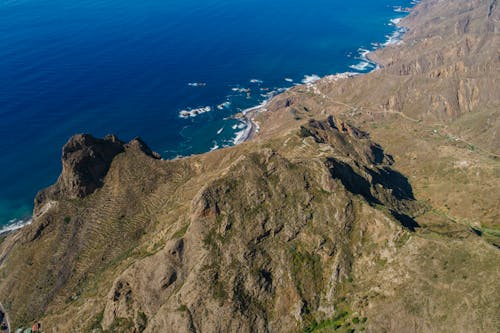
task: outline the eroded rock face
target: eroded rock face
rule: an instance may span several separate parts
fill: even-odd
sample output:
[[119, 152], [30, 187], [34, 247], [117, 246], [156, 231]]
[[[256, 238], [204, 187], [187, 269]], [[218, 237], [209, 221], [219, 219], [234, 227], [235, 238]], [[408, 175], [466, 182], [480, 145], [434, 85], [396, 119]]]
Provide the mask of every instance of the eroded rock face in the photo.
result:
[[[384, 120], [385, 113], [406, 112], [409, 116], [472, 113], [499, 100], [488, 73], [498, 59], [490, 56], [481, 70], [474, 67], [482, 61], [452, 63], [450, 53], [431, 52], [432, 45], [453, 44], [460, 47], [458, 57], [485, 50], [473, 35], [476, 19], [466, 19], [452, 25], [453, 34], [466, 34], [465, 40], [432, 38], [424, 31], [416, 36], [415, 47], [399, 48], [382, 70], [350, 80], [317, 82], [329, 95], [321, 96], [321, 104], [310, 98], [313, 88], [298, 97], [282, 95], [270, 103], [267, 114], [272, 121], [264, 122], [257, 141], [201, 155], [164, 162], [138, 138], [126, 144], [113, 137], [98, 139], [81, 136], [73, 138], [65, 149], [63, 174], [56, 185], [40, 193], [33, 224], [0, 242], [0, 298], [14, 324], [41, 320], [47, 331], [62, 332], [289, 332], [312, 331], [315, 327], [372, 332], [460, 332], [495, 331], [499, 295], [497, 291], [499, 252], [465, 226], [433, 210], [421, 214], [408, 178], [396, 170], [393, 158], [365, 132], [349, 124], [357, 113]], [[440, 1], [428, 0], [418, 7], [432, 17], [444, 15], [440, 7], [468, 8], [472, 0]], [[488, 13], [485, 2], [478, 12], [496, 27], [498, 13], [495, 0]], [[403, 156], [379, 136], [377, 140], [395, 154], [399, 170]], [[434, 180], [456, 181], [431, 170], [426, 174]], [[407, 128], [395, 128], [395, 141]], [[478, 206], [481, 201], [497, 192], [478, 195]], [[377, 131], [356, 122], [375, 137]], [[341, 108], [340, 113], [330, 112], [329, 108]], [[422, 201], [421, 185], [416, 195]], [[339, 115], [322, 120], [331, 113]]]
[[63, 169], [60, 177], [58, 183], [60, 190], [68, 198], [83, 197], [93, 193], [96, 189], [102, 185], [103, 179], [107, 172], [114, 157], [125, 150], [124, 143], [119, 140], [114, 136], [108, 136], [103, 139], [98, 139], [86, 134], [80, 134], [72, 137], [63, 148], [62, 153], [62, 161]]
[[307, 125], [301, 127], [300, 135], [304, 137], [312, 137], [318, 143], [330, 145], [338, 155], [370, 165], [390, 165], [394, 162], [392, 156], [385, 154], [383, 149], [376, 143], [370, 140], [368, 133], [361, 130], [340, 119], [330, 116], [324, 121], [310, 120]]
[[35, 199], [35, 212], [48, 199], [56, 200], [59, 196], [67, 199], [78, 198], [82, 198], [93, 193], [97, 189], [103, 185], [103, 180], [107, 173], [114, 158], [127, 149], [134, 149], [142, 152], [148, 156], [157, 159], [161, 158], [159, 154], [151, 150], [140, 138], [136, 138], [127, 144], [120, 140], [114, 135], [109, 135], [101, 139], [88, 134], [77, 134], [69, 139], [62, 149], [62, 172], [56, 184], [46, 189], [39, 192]]

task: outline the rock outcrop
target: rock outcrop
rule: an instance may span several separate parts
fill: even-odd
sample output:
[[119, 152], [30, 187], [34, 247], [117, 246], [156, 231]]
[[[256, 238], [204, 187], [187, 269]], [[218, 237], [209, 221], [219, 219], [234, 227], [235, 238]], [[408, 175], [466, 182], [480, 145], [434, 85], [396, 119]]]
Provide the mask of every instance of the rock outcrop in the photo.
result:
[[40, 191], [35, 198], [35, 213], [37, 213], [45, 201], [52, 200], [57, 200], [58, 198], [73, 199], [86, 197], [100, 188], [113, 160], [118, 154], [122, 153], [127, 149], [136, 149], [153, 158], [160, 159], [160, 155], [149, 148], [140, 138], [136, 138], [127, 144], [121, 141], [114, 135], [108, 135], [102, 139], [96, 138], [88, 134], [79, 134], [70, 138], [64, 146], [62, 150], [62, 171], [56, 183], [47, 189]]
[[[410, 185], [404, 177], [391, 168], [391, 158], [363, 132], [345, 122], [331, 118], [324, 121], [311, 120], [296, 137], [308, 142], [313, 137], [316, 143], [330, 148], [330, 155], [322, 158], [291, 158], [279, 150], [261, 149], [245, 154], [232, 163], [224, 175], [203, 186], [191, 200], [190, 218], [186, 223], [185, 235], [173, 238], [154, 256], [137, 262], [116, 279], [108, 294], [102, 325], [105, 330], [131, 325], [141, 332], [139, 317], [149, 318], [144, 332], [165, 331], [165, 324], [174, 325], [171, 331], [243, 331], [293, 331], [306, 324], [306, 317], [312, 313], [334, 311], [336, 305], [335, 290], [351, 274], [351, 266], [357, 251], [352, 242], [356, 230], [365, 228], [360, 207], [378, 205], [407, 218], [402, 207], [412, 207], [414, 200]], [[401, 224], [409, 230], [414, 230], [415, 225]], [[359, 193], [364, 199], [357, 199]]]
[[352, 332], [493, 332], [498, 329], [499, 292], [498, 203], [500, 184], [497, 159], [487, 150], [498, 145], [498, 95], [498, 50], [490, 46], [498, 39], [497, 1], [459, 0], [448, 1], [424, 0], [404, 22], [410, 30], [403, 44], [389, 47], [372, 56], [381, 58], [383, 69], [364, 76], [330, 76], [312, 85], [297, 86], [271, 100], [266, 111], [254, 117], [262, 124], [257, 137], [250, 142], [208, 153], [164, 162], [139, 138], [125, 144], [112, 135], [100, 140], [87, 135], [74, 136], [63, 148], [63, 170], [56, 184], [38, 194], [32, 224], [11, 235], [0, 237], [0, 299], [14, 328], [39, 321], [49, 332]]

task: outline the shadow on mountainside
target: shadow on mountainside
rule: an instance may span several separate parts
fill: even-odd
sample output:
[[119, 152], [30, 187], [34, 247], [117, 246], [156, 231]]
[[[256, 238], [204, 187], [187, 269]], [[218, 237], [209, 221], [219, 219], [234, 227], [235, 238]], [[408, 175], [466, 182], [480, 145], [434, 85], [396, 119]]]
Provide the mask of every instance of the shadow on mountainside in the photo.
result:
[[361, 195], [370, 205], [384, 205], [389, 209], [391, 214], [401, 225], [414, 232], [420, 226], [415, 220], [400, 209], [402, 202], [414, 202], [415, 200], [412, 188], [406, 177], [400, 173], [387, 167], [371, 169], [365, 167], [364, 170], [360, 169], [358, 174], [350, 164], [338, 160], [334, 158], [328, 158], [327, 163], [332, 177], [339, 180], [349, 192], [357, 195]]
[[399, 200], [415, 200], [412, 188], [407, 178], [399, 172], [387, 167], [374, 171], [370, 169], [365, 170], [372, 176], [372, 181], [375, 185], [378, 184], [382, 185], [384, 188], [390, 190], [392, 195]]
[[333, 158], [329, 158], [327, 164], [329, 166], [331, 175], [334, 179], [339, 179], [348, 191], [352, 193], [357, 195], [361, 195], [371, 204], [381, 204], [383, 203], [373, 196], [371, 192], [371, 185], [369, 181], [354, 171], [354, 169], [347, 163], [337, 160]]

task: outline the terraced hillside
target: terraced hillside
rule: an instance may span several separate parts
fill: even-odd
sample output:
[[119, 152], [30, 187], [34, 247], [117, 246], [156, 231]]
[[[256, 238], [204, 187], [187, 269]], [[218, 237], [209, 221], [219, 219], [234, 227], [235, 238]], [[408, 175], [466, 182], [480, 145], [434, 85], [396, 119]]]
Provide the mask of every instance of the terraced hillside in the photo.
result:
[[500, 281], [499, 223], [500, 181], [498, 125], [499, 101], [498, 9], [495, 1], [423, 0], [403, 23], [410, 29], [401, 45], [390, 46], [372, 55], [384, 66], [376, 72], [352, 78], [326, 77], [315, 84], [299, 86], [273, 99], [264, 111], [250, 116], [261, 125], [257, 137], [238, 146], [165, 162], [138, 138], [126, 144], [112, 135], [100, 140], [88, 135], [75, 135], [62, 150], [63, 171], [56, 184], [36, 196], [33, 224], [0, 239], [0, 299], [12, 327], [29, 326], [39, 320], [47, 332], [491, 332], [500, 330]]

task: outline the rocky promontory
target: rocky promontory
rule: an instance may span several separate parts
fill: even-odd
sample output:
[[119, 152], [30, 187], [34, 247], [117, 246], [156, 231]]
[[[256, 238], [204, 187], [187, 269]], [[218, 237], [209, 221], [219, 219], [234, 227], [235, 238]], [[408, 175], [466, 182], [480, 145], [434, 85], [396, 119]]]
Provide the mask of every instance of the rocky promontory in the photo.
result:
[[498, 10], [495, 1], [423, 0], [402, 23], [410, 30], [402, 41], [371, 54], [383, 67], [369, 74], [352, 77], [348, 75], [326, 77], [313, 84], [297, 86], [271, 100], [264, 112], [251, 115], [261, 128], [251, 140], [236, 146], [175, 160], [163, 160], [138, 138], [126, 143], [111, 135], [101, 139], [84, 134], [73, 136], [62, 150], [62, 173], [55, 184], [36, 195], [33, 224], [0, 239], [0, 299], [12, 327], [29, 327], [39, 321], [46, 332], [487, 332], [499, 330], [499, 211], [500, 185], [498, 152], [499, 104], [498, 65]]

